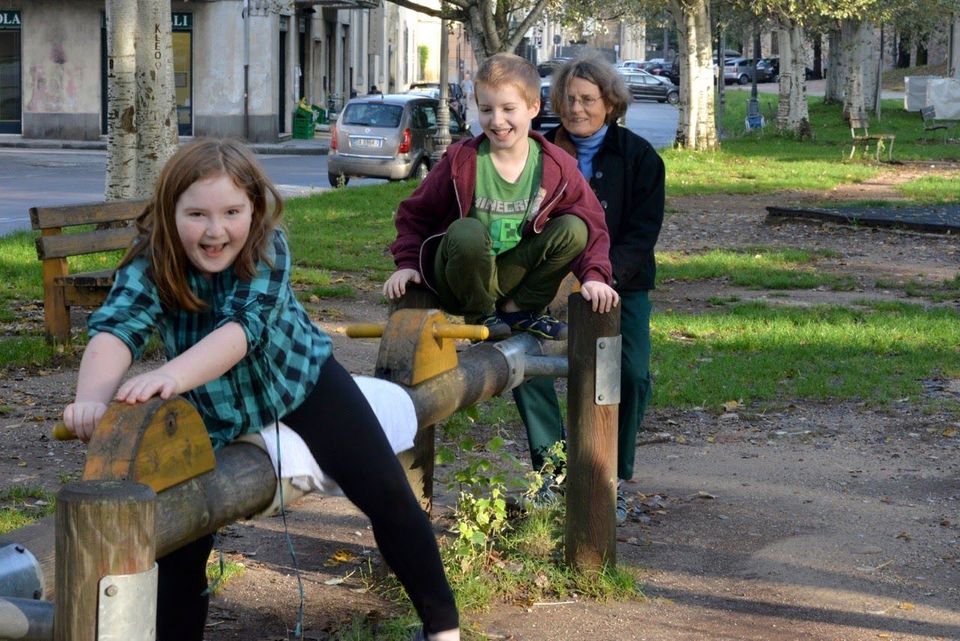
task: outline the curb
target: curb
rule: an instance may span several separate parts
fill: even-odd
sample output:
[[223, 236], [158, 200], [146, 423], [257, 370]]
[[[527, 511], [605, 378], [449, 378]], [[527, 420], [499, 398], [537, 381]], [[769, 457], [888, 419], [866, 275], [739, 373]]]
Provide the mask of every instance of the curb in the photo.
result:
[[[43, 150], [84, 150], [107, 151], [107, 141], [81, 141], [37, 139], [25, 139], [15, 136], [6, 139], [0, 135], [0, 148]], [[329, 151], [329, 139], [319, 138], [315, 142], [303, 141], [290, 141], [278, 143], [248, 143], [249, 147], [257, 154], [295, 155], [327, 155]], [[180, 143], [183, 144], [192, 138], [186, 138]]]

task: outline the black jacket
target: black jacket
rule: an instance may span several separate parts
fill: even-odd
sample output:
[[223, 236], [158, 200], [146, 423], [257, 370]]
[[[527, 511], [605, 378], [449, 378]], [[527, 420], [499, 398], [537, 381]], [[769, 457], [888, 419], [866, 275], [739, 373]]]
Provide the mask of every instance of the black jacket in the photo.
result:
[[[610, 258], [613, 270], [615, 287], [621, 291], [652, 290], [654, 286], [656, 269], [654, 249], [663, 222], [665, 191], [665, 170], [663, 162], [655, 150], [645, 139], [618, 125], [611, 124], [593, 161], [593, 176], [590, 180], [590, 185], [604, 209], [611, 242]], [[576, 150], [566, 131], [560, 126], [547, 133], [545, 137], [576, 156]]]

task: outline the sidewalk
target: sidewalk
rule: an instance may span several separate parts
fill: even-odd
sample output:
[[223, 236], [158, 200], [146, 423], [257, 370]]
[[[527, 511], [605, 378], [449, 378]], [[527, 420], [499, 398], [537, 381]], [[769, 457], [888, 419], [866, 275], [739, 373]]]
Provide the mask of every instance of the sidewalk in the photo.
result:
[[[283, 135], [278, 143], [253, 143], [249, 145], [257, 154], [290, 155], [326, 155], [329, 150], [330, 133], [317, 131], [313, 139], [294, 139], [288, 135]], [[38, 139], [25, 138], [16, 134], [0, 134], [0, 148], [20, 148], [38, 150], [99, 150], [104, 151], [108, 148], [106, 136], [102, 136], [97, 140], [72, 140]], [[193, 140], [193, 136], [180, 136], [180, 144]]]

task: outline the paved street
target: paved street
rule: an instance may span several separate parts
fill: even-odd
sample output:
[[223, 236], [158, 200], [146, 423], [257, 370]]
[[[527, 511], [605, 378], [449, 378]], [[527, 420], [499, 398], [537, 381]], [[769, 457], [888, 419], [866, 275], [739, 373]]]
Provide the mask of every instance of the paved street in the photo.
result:
[[[29, 228], [29, 207], [35, 206], [97, 202], [103, 199], [106, 154], [103, 150], [16, 148], [0, 148], [0, 235]], [[269, 147], [258, 156], [270, 176], [280, 187], [284, 195], [297, 195], [328, 188], [326, 155], [316, 153], [327, 146], [327, 139], [319, 138], [313, 141], [297, 141]], [[628, 111], [626, 122], [628, 127], [647, 139], [658, 148], [671, 145], [677, 121], [677, 108], [666, 104], [645, 101], [633, 103]], [[467, 114], [474, 132], [480, 131], [475, 107]], [[351, 179], [349, 186], [380, 183], [377, 179]], [[313, 153], [296, 155], [297, 150]], [[270, 153], [271, 149], [284, 153]], [[28, 142], [17, 138], [15, 142]]]

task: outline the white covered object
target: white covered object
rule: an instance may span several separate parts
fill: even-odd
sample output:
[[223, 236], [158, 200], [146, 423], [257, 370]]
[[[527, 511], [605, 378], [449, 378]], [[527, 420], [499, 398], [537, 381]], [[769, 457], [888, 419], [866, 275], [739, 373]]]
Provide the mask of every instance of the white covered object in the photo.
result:
[[927, 82], [926, 97], [926, 106], [933, 106], [935, 110], [935, 119], [940, 120], [960, 120], [960, 80], [949, 78], [936, 78]]
[[930, 80], [935, 80], [941, 78], [938, 76], [906, 76], [904, 79], [904, 86], [905, 90], [904, 99], [904, 109], [907, 111], [920, 111], [923, 107], [927, 106], [927, 85]]
[[[288, 505], [308, 492], [319, 491], [331, 494], [341, 494], [340, 489], [333, 480], [326, 476], [316, 462], [305, 443], [290, 427], [280, 422], [279, 427], [272, 425], [257, 433], [240, 436], [237, 440], [252, 443], [265, 450], [270, 456], [275, 472], [283, 476], [273, 501], [270, 506], [256, 516], [270, 516], [280, 513], [280, 484], [283, 492], [283, 504]], [[355, 380], [377, 417], [395, 453], [409, 449], [413, 446], [417, 428], [416, 412], [411, 398], [403, 388], [391, 382], [371, 377], [357, 376]], [[349, 426], [337, 426], [342, 429], [349, 429]]]

